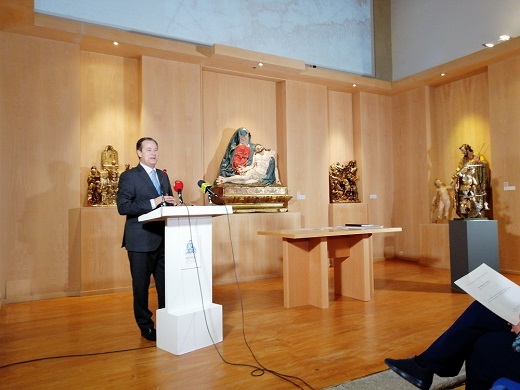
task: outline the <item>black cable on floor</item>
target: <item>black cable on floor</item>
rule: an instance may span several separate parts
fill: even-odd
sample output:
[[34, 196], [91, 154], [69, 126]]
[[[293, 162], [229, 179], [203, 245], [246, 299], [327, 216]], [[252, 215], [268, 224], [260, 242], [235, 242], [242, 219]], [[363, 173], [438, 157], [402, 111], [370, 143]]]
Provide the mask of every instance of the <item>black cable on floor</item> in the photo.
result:
[[152, 346], [135, 348], [119, 350], [111, 351], [100, 352], [80, 354], [76, 354], [53, 356], [45, 357], [28, 360], [17, 362], [10, 363], [2, 366], [0, 368], [1, 369], [12, 366], [19, 365], [36, 362], [41, 361], [57, 359], [65, 358], [80, 357], [85, 357], [110, 354], [126, 352], [151, 348], [155, 348], [155, 345]]

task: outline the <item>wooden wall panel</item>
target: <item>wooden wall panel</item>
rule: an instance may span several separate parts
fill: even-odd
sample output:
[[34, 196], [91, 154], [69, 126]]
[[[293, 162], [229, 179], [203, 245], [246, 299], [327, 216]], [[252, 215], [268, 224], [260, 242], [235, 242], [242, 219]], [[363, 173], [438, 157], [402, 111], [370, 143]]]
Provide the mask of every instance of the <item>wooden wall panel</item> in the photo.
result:
[[[0, 214], [1, 227], [0, 296], [9, 300], [17, 300], [17, 296], [10, 296], [4, 289], [7, 283], [16, 291], [25, 290], [31, 299], [54, 296], [69, 291], [68, 226], [68, 209], [79, 207], [79, 200], [80, 90], [79, 76], [80, 56], [76, 45], [0, 32], [0, 92], [0, 143], [4, 149], [4, 166], [0, 173], [1, 180], [4, 184]], [[20, 284], [28, 287], [20, 290], [16, 286]]]
[[[464, 79], [435, 88], [434, 92], [435, 122], [436, 135], [432, 149], [432, 154], [436, 156], [436, 163], [432, 168], [434, 175], [429, 178], [431, 182], [438, 176], [448, 184], [462, 156], [459, 147], [465, 143], [471, 145], [475, 152], [481, 152], [489, 162], [492, 170], [491, 141], [489, 118], [488, 89], [487, 72]], [[430, 193], [433, 198], [434, 188], [430, 182]]]
[[431, 184], [429, 174], [431, 167], [430, 157], [431, 151], [431, 130], [430, 93], [428, 88], [418, 88], [418, 89], [392, 97], [392, 115], [393, 137], [389, 151], [393, 159], [393, 183], [394, 193], [391, 218], [392, 225], [402, 227], [404, 232], [395, 235], [397, 255], [404, 258], [420, 258], [420, 248], [419, 225], [430, 222], [429, 217], [430, 204], [429, 191]]
[[[492, 164], [492, 179], [494, 218], [498, 220], [500, 264], [500, 269], [505, 272], [520, 273], [520, 205], [518, 193], [520, 189], [520, 154], [518, 150], [520, 145], [520, 87], [520, 56], [489, 66], [489, 102], [491, 143], [493, 159]], [[504, 191], [504, 185], [505, 181], [510, 186], [515, 186], [517, 190], [509, 191]]]
[[[276, 150], [279, 156], [286, 151], [278, 149], [277, 140], [277, 129], [276, 116], [277, 112], [276, 97], [276, 82], [218, 73], [210, 71], [203, 71], [204, 131], [202, 146], [203, 150], [204, 180], [211, 183], [217, 178], [221, 161], [229, 141], [235, 130], [240, 127], [246, 127], [251, 133], [251, 142], [263, 144], [267, 148]], [[282, 184], [287, 185], [283, 176], [281, 176]]]
[[88, 52], [81, 52], [81, 147], [80, 151], [81, 159], [81, 205], [86, 207], [87, 193], [87, 180], [90, 168], [94, 165], [101, 171], [101, 153], [107, 145], [112, 145], [118, 152], [120, 173], [125, 169], [125, 164], [136, 165], [137, 159], [135, 151], [135, 144], [139, 136], [139, 61], [135, 59], [130, 59]]
[[426, 265], [433, 267], [448, 269], [451, 267], [450, 261], [449, 230], [449, 225], [445, 223], [440, 224], [431, 223], [427, 224], [419, 224], [420, 246], [421, 254], [419, 264]]
[[[190, 204], [202, 204], [201, 196], [196, 182], [202, 177], [205, 168], [203, 163], [202, 154], [204, 139], [202, 132], [201, 68], [196, 65], [147, 57], [143, 57], [141, 69], [142, 93], [141, 118], [141, 136], [151, 136], [159, 142], [159, 159], [158, 168], [167, 169], [171, 181], [180, 180], [184, 183], [183, 197], [184, 201]], [[135, 139], [133, 149], [135, 153]]]
[[[287, 145], [287, 185], [293, 198], [289, 203], [289, 210], [301, 213], [304, 227], [319, 227], [328, 225], [328, 205], [329, 201], [328, 188], [328, 168], [330, 164], [327, 98], [328, 94], [326, 88], [322, 86], [290, 81], [286, 81], [285, 94], [283, 104], [286, 108], [285, 118], [286, 122], [285, 136]], [[298, 193], [305, 199], [298, 199]]]
[[328, 91], [328, 98], [329, 132], [329, 140], [330, 156], [329, 165], [336, 163], [345, 164], [355, 159], [353, 126], [352, 115], [352, 94], [333, 91]]
[[[366, 93], [358, 93], [353, 96], [354, 133], [356, 157], [358, 165], [358, 175], [360, 179], [358, 183], [358, 189], [361, 201], [367, 204], [367, 222], [387, 226], [401, 226], [395, 224], [390, 211], [394, 201], [394, 183], [393, 160], [390, 146], [393, 140], [392, 125], [392, 101], [390, 97]], [[373, 239], [374, 251], [374, 259], [381, 259], [387, 256], [394, 256], [395, 240], [401, 233], [393, 234], [375, 235]], [[370, 198], [371, 194], [375, 198]]]
[[[487, 74], [480, 74], [475, 76], [444, 85], [433, 89], [427, 87], [414, 90], [393, 97], [393, 114], [396, 198], [394, 205], [394, 219], [407, 233], [396, 237], [398, 244], [398, 254], [406, 258], [420, 258], [419, 237], [419, 225], [431, 223], [431, 203], [435, 190], [433, 182], [437, 177], [449, 184], [458, 162], [462, 156], [458, 148], [463, 142], [473, 146], [475, 150], [485, 149], [490, 145], [488, 117]], [[491, 162], [490, 151], [484, 155]]]
[[363, 224], [368, 223], [368, 208], [366, 203], [330, 203], [328, 211], [329, 226], [340, 226], [346, 223]]
[[80, 258], [71, 258], [71, 262], [80, 265], [77, 269], [79, 282], [79, 290], [81, 295], [87, 295], [125, 291], [131, 291], [132, 283], [128, 258], [126, 249], [121, 247], [122, 237], [122, 228], [125, 222], [125, 217], [120, 215], [112, 209], [107, 207], [83, 207], [73, 212], [78, 214], [79, 230], [78, 234], [79, 238], [78, 249], [74, 255]]
[[[493, 172], [493, 164], [491, 152], [491, 131], [489, 121], [488, 78], [487, 73], [483, 73], [441, 86], [432, 90], [434, 113], [434, 131], [431, 138], [431, 147], [429, 155], [430, 169], [428, 177], [428, 188], [429, 202], [424, 204], [424, 208], [430, 207], [435, 191], [433, 182], [436, 178], [441, 178], [448, 186], [462, 156], [459, 147], [465, 143], [470, 144], [476, 152], [482, 153], [489, 163]], [[452, 206], [451, 218], [459, 217]], [[449, 254], [449, 248], [445, 248], [444, 252]], [[433, 217], [430, 213], [429, 217], [431, 222]], [[445, 240], [443, 245], [449, 245]], [[437, 245], [443, 244], [439, 241]]]

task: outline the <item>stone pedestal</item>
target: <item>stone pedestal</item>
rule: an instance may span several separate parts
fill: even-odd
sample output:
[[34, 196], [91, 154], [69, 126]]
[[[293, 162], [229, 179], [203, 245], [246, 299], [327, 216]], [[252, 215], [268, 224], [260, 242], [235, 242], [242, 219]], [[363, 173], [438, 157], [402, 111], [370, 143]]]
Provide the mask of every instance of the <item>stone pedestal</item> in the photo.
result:
[[498, 225], [496, 220], [478, 219], [467, 219], [463, 220], [453, 220], [449, 221], [450, 252], [451, 278], [451, 282], [452, 290], [462, 292], [460, 288], [454, 284], [456, 280], [472, 271], [483, 263], [485, 263], [494, 270], [499, 271], [498, 232]]

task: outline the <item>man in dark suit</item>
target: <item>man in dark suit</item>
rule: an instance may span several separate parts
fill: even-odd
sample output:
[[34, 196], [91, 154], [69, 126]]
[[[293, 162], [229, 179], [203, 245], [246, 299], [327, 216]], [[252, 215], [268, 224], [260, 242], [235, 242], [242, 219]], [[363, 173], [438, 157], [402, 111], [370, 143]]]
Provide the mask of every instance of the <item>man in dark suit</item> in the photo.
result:
[[166, 204], [172, 205], [176, 204], [169, 179], [166, 173], [155, 169], [158, 157], [158, 144], [154, 139], [146, 137], [140, 139], [136, 145], [136, 150], [140, 163], [135, 167], [124, 172], [120, 176], [117, 197], [117, 204], [118, 212], [122, 215], [126, 215], [126, 220], [122, 246], [127, 248], [132, 278], [134, 316], [144, 338], [151, 341], [156, 341], [156, 332], [152, 318], [152, 313], [148, 308], [148, 292], [150, 284], [150, 276], [153, 275], [158, 296], [158, 308], [165, 308], [165, 254], [164, 231], [165, 225], [163, 221], [145, 222], [139, 222], [138, 217]]

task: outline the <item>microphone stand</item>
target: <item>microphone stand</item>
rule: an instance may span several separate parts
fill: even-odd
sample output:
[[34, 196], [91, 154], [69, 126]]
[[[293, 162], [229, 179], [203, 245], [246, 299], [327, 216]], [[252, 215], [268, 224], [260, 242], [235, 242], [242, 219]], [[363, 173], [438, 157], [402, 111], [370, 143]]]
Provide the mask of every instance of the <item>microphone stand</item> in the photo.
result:
[[184, 204], [183, 200], [182, 193], [181, 191], [177, 191], [179, 200], [179, 204], [182, 205]]

